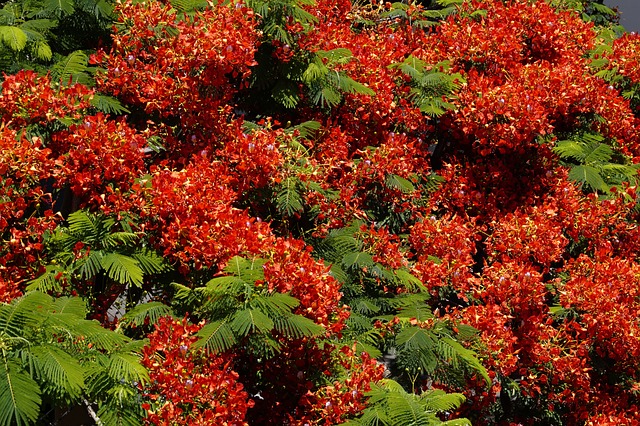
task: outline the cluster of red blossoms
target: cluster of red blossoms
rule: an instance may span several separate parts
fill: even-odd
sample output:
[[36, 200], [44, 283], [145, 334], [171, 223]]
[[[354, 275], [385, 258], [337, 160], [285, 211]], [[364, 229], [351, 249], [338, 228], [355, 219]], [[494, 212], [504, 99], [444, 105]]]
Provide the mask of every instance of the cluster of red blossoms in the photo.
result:
[[191, 347], [196, 338], [195, 334], [201, 326], [164, 317], [160, 319], [153, 332], [148, 335], [149, 342], [143, 351], [142, 364], [149, 370], [149, 385], [142, 385], [142, 396], [148, 401], [142, 404], [147, 413], [144, 424], [165, 425], [199, 425], [222, 424], [245, 425], [244, 418], [248, 409], [254, 405], [238, 379], [238, 374], [231, 369], [232, 359], [208, 355]]

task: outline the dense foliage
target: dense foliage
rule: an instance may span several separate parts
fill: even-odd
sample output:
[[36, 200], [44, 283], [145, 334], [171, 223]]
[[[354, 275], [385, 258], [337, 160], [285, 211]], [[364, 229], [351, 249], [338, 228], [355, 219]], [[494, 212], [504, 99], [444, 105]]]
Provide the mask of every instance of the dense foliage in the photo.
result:
[[640, 37], [617, 26], [615, 13], [595, 0], [442, 0], [378, 4], [359, 1], [267, 0], [202, 1], [10, 0], [0, 10], [0, 66], [3, 71], [0, 110], [0, 425], [59, 422], [65, 409], [79, 405], [104, 425], [332, 425], [533, 424], [640, 425], [640, 234], [637, 192], [640, 157]]

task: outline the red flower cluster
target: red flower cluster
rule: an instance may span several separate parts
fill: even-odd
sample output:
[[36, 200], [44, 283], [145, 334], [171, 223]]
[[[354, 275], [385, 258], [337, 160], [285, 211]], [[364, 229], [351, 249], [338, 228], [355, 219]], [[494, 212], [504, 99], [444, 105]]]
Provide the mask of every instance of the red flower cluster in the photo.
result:
[[256, 254], [265, 246], [265, 240], [274, 239], [269, 226], [246, 212], [233, 207], [231, 203], [236, 200], [237, 194], [230, 187], [232, 179], [226, 166], [217, 161], [212, 161], [205, 156], [198, 156], [183, 171], [177, 171], [157, 169], [153, 176], [150, 189], [141, 188], [147, 196], [147, 206], [144, 215], [149, 217], [150, 222], [148, 226], [158, 237], [155, 243], [168, 259], [178, 263], [180, 270], [185, 273], [191, 268], [199, 269], [203, 267], [210, 268], [220, 266], [233, 256], [241, 254]]
[[40, 124], [45, 125], [59, 119], [78, 119], [82, 116], [82, 112], [90, 106], [89, 102], [94, 92], [82, 84], [75, 84], [68, 86], [61, 85], [57, 90], [53, 88], [51, 78], [47, 76], [40, 76], [34, 71], [23, 70], [13, 75], [5, 76], [2, 85], [2, 97], [0, 97], [0, 114], [3, 124], [18, 130], [34, 124]]
[[[27, 175], [20, 176], [20, 169], [26, 169], [30, 173], [37, 173], [40, 166], [47, 166], [47, 160], [40, 162], [43, 157], [37, 158], [46, 150], [40, 150], [36, 144], [32, 145], [23, 140], [16, 141], [15, 134], [5, 129], [2, 133], [0, 144], [0, 164], [4, 171], [0, 170], [0, 217], [0, 237], [3, 241], [0, 251], [0, 301], [7, 302], [21, 295], [27, 281], [38, 275], [41, 262], [45, 262], [43, 254], [45, 233], [53, 230], [61, 220], [49, 209], [51, 202], [50, 194], [44, 194], [41, 188], [31, 186], [25, 183], [31, 177]], [[7, 141], [12, 142], [11, 151], [5, 150]], [[20, 156], [17, 158], [7, 158], [9, 153]], [[21, 156], [19, 145], [26, 149]], [[40, 216], [34, 215], [39, 210], [44, 211]], [[29, 157], [36, 161], [30, 163]]]
[[312, 247], [306, 246], [304, 242], [298, 240], [278, 238], [272, 245], [265, 247], [263, 257], [270, 259], [264, 266], [265, 281], [268, 285], [270, 290], [275, 290], [282, 293], [289, 293], [301, 302], [297, 313], [312, 319], [317, 323], [329, 327], [335, 332], [339, 332], [343, 325], [344, 309], [339, 304], [342, 295], [340, 291], [341, 284], [328, 274], [328, 268], [322, 263], [312, 258], [310, 252]]
[[175, 140], [176, 144], [194, 145], [192, 138], [198, 143], [206, 143], [215, 137], [215, 131], [220, 129], [221, 112], [239, 89], [246, 83], [250, 68], [255, 62], [253, 58], [257, 45], [257, 35], [253, 11], [239, 2], [225, 4], [220, 1], [212, 7], [190, 14], [178, 13], [169, 2], [134, 2], [122, 2], [116, 9], [120, 22], [113, 37], [113, 50], [108, 54], [102, 52], [94, 57], [93, 61], [104, 66], [108, 70], [98, 78], [98, 87], [126, 102], [143, 108], [148, 113], [163, 120], [177, 121], [186, 137]]
[[122, 192], [128, 191], [138, 177], [144, 174], [145, 170], [144, 160], [146, 143], [146, 138], [124, 122], [107, 119], [103, 114], [92, 116], [86, 116], [82, 124], [73, 125], [67, 130], [54, 134], [51, 148], [61, 155], [56, 161], [57, 186], [69, 185], [75, 195], [81, 198], [81, 205], [89, 204], [100, 205], [105, 203], [105, 196], [117, 189]]
[[473, 256], [476, 252], [476, 239], [474, 227], [459, 216], [443, 217], [430, 216], [417, 223], [411, 230], [409, 241], [415, 254], [415, 263], [414, 270], [417, 276], [435, 296], [438, 291], [439, 287], [451, 285], [460, 291], [466, 290], [474, 279], [472, 268], [475, 263]]
[[195, 334], [201, 326], [189, 324], [185, 318], [182, 322], [165, 316], [159, 320], [154, 330], [149, 336], [149, 344], [144, 347], [142, 363], [149, 371], [149, 383], [140, 385], [144, 400], [143, 407], [146, 411], [145, 424], [156, 425], [248, 425], [244, 420], [247, 411], [253, 404], [243, 386], [238, 380], [238, 374], [232, 370], [232, 359], [228, 357], [208, 355], [201, 350], [197, 350], [191, 347], [196, 338]]
[[608, 59], [610, 69], [615, 69], [621, 75], [629, 79], [634, 84], [640, 83], [640, 65], [639, 61], [640, 35], [631, 33], [625, 33], [619, 38], [614, 40], [611, 51], [604, 54], [603, 56]]
[[313, 392], [308, 392], [300, 402], [300, 407], [305, 413], [298, 418], [292, 420], [290, 424], [299, 426], [308, 425], [332, 425], [344, 423], [346, 419], [358, 414], [366, 408], [366, 392], [371, 390], [370, 384], [383, 379], [384, 367], [365, 353], [358, 355], [352, 348], [343, 347], [337, 355], [341, 366], [348, 372], [348, 377], [343, 381], [336, 381]]

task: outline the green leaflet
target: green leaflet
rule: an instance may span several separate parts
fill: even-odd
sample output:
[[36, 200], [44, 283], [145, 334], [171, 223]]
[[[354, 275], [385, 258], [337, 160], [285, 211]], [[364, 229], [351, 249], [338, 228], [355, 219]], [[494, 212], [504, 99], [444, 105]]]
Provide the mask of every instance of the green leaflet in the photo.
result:
[[303, 189], [299, 180], [294, 177], [289, 177], [281, 183], [276, 195], [276, 206], [281, 213], [290, 216], [297, 212], [301, 212], [304, 208], [302, 195]]
[[359, 268], [373, 266], [374, 262], [372, 256], [365, 252], [353, 252], [345, 255], [342, 260], [343, 265], [348, 268]]
[[146, 369], [140, 363], [136, 352], [139, 347], [130, 343], [127, 337], [102, 327], [98, 322], [85, 320], [86, 310], [85, 302], [78, 298], [65, 297], [56, 299], [39, 292], [30, 292], [8, 304], [0, 304], [0, 345], [4, 349], [0, 355], [0, 426], [35, 424], [39, 416], [41, 401], [45, 399], [59, 406], [73, 405], [85, 399], [100, 403], [113, 397], [114, 386], [121, 386], [120, 380], [144, 382], [148, 380]]
[[73, 0], [46, 0], [45, 6], [45, 10], [50, 13], [52, 13], [59, 16], [65, 14], [70, 14], [74, 12], [74, 7], [75, 5]]
[[143, 271], [139, 266], [137, 261], [131, 257], [117, 253], [109, 253], [102, 258], [101, 266], [106, 271], [107, 275], [115, 281], [120, 283], [133, 285], [140, 287], [143, 281]]
[[384, 379], [378, 383], [373, 385], [371, 391], [367, 393], [368, 398], [367, 407], [360, 417], [348, 421], [344, 424], [351, 426], [372, 426], [376, 425], [395, 426], [426, 426], [449, 425], [471, 425], [467, 419], [459, 419], [451, 421], [441, 421], [437, 414], [457, 409], [464, 403], [465, 398], [462, 394], [454, 393], [448, 394], [440, 390], [428, 391], [418, 395], [406, 392], [401, 385], [391, 379]]
[[4, 362], [0, 362], [0, 425], [7, 426], [14, 424], [20, 426], [34, 423], [37, 419], [41, 402], [40, 389], [38, 385], [16, 360], [4, 360]]
[[[141, 235], [133, 232], [117, 230], [116, 221], [107, 217], [81, 210], [69, 214], [68, 226], [59, 226], [48, 241], [47, 247], [54, 255], [54, 262], [46, 267], [45, 272], [28, 283], [28, 290], [49, 291], [58, 288], [60, 275], [66, 278], [78, 277], [83, 280], [93, 280], [101, 274], [120, 284], [141, 287], [145, 276], [164, 273], [168, 267], [164, 259], [154, 252], [140, 245]], [[84, 249], [84, 256], [76, 256], [73, 250], [79, 243]]]
[[155, 324], [161, 317], [173, 315], [173, 313], [170, 307], [160, 302], [154, 301], [155, 302], [141, 303], [130, 310], [121, 318], [120, 323], [129, 324], [133, 324], [137, 326], [144, 325], [148, 319], [150, 324]]
[[82, 51], [78, 50], [58, 60], [51, 68], [51, 77], [53, 81], [59, 81], [66, 85], [70, 81], [77, 82], [88, 79], [86, 72], [88, 65], [88, 56]]
[[579, 184], [585, 189], [608, 195], [611, 187], [627, 182], [634, 184], [638, 181], [638, 172], [640, 166], [632, 163], [630, 159], [615, 151], [601, 135], [593, 133], [581, 133], [568, 140], [558, 141], [552, 151], [559, 156], [569, 168], [569, 178]]
[[274, 322], [265, 314], [261, 310], [255, 309], [245, 309], [237, 312], [231, 319], [231, 327], [239, 337], [244, 337], [251, 332], [255, 332], [266, 333], [274, 329]]
[[215, 353], [220, 353], [230, 349], [236, 344], [236, 338], [233, 331], [228, 323], [226, 319], [224, 320], [211, 322], [202, 327], [202, 328], [198, 333], [199, 340], [194, 343], [193, 348], [205, 348], [207, 351]]
[[299, 305], [299, 300], [288, 294], [270, 291], [267, 286], [261, 285], [264, 279], [263, 266], [266, 262], [262, 259], [248, 259], [236, 256], [230, 260], [224, 270], [225, 275], [214, 278], [207, 282], [205, 287], [190, 289], [180, 285], [178, 299], [184, 301], [186, 309], [195, 312], [209, 321], [198, 333], [199, 340], [195, 342], [195, 347], [203, 348], [210, 352], [220, 353], [231, 349], [240, 342], [245, 342], [259, 357], [271, 357], [279, 351], [281, 346], [275, 336], [279, 335], [291, 339], [316, 336], [324, 332], [324, 327], [303, 316], [293, 313]]
[[415, 191], [415, 187], [412, 182], [400, 176], [393, 174], [388, 174], [385, 181], [386, 185], [390, 188], [399, 190], [405, 193], [410, 193]]
[[577, 165], [570, 168], [569, 178], [574, 181], [582, 183], [595, 190], [606, 192], [610, 189], [600, 174], [598, 168], [588, 165]]
[[114, 114], [119, 115], [123, 114], [130, 113], [130, 110], [123, 106], [117, 99], [107, 95], [95, 94], [90, 101], [92, 106], [101, 111], [107, 114]]
[[434, 65], [430, 65], [419, 59], [410, 55], [404, 62], [391, 65], [390, 68], [397, 68], [411, 78], [409, 85], [411, 88], [411, 98], [415, 105], [419, 107], [421, 111], [431, 117], [436, 118], [453, 109], [454, 105], [450, 101], [456, 98], [453, 93], [464, 81], [462, 75], [455, 73], [447, 73], [449, 66], [449, 62], [444, 62]]
[[3, 43], [15, 51], [19, 51], [23, 50], [26, 46], [28, 38], [26, 33], [21, 29], [17, 27], [11, 26], [0, 26], [0, 37]]
[[276, 317], [274, 324], [276, 330], [284, 335], [289, 336], [295, 339], [299, 339], [304, 337], [320, 335], [324, 330], [323, 327], [315, 323], [311, 320], [305, 317], [298, 315], [284, 315]]
[[51, 344], [42, 344], [32, 348], [31, 352], [39, 370], [39, 375], [45, 383], [45, 387], [49, 388], [51, 393], [56, 396], [56, 399], [70, 403], [74, 402], [81, 396], [84, 386], [84, 370], [79, 361], [56, 346]]

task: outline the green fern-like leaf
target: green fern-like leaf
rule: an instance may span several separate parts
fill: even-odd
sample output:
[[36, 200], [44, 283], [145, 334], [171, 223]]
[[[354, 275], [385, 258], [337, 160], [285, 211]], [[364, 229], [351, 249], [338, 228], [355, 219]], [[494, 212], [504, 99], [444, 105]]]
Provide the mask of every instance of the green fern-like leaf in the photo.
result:
[[375, 359], [382, 357], [382, 352], [375, 346], [362, 340], [362, 336], [356, 336], [355, 345], [355, 349], [357, 353], [367, 353], [371, 357]]
[[35, 42], [35, 48], [34, 50], [37, 58], [44, 61], [49, 61], [52, 59], [53, 55], [50, 45], [45, 41], [40, 40]]
[[93, 3], [92, 13], [98, 20], [107, 21], [113, 21], [113, 5], [107, 0], [99, 0], [94, 2]]
[[425, 178], [424, 176], [422, 183], [425, 189], [429, 192], [436, 192], [445, 181], [443, 177], [436, 174], [430, 174]]
[[359, 298], [352, 300], [350, 304], [352, 311], [358, 312], [365, 315], [369, 315], [378, 313], [382, 309], [374, 302], [376, 301], [366, 298]]
[[295, 213], [303, 210], [304, 208], [301, 190], [298, 179], [293, 177], [289, 177], [282, 182], [276, 196], [276, 206], [281, 213], [291, 216]]
[[238, 297], [245, 288], [247, 282], [237, 276], [224, 276], [214, 278], [207, 282], [206, 287], [198, 289], [203, 295], [215, 298], [225, 296]]
[[467, 399], [461, 393], [447, 393], [442, 390], [432, 390], [434, 391], [426, 392], [420, 396], [421, 403], [428, 411], [441, 412], [452, 411], [461, 406]]
[[394, 271], [396, 277], [399, 284], [406, 289], [414, 292], [426, 290], [424, 284], [416, 277], [408, 271], [404, 269], [399, 269]]
[[568, 159], [572, 158], [581, 161], [585, 155], [584, 150], [584, 146], [577, 141], [569, 140], [565, 140], [563, 141], [559, 141], [553, 149], [554, 152], [562, 158]]
[[465, 0], [437, 0], [436, 3], [441, 6], [458, 6], [464, 4]]
[[73, 0], [46, 0], [45, 4], [45, 8], [46, 12], [59, 17], [63, 15], [67, 15], [73, 13], [75, 9], [75, 4]]
[[84, 376], [83, 369], [78, 360], [73, 357], [54, 345], [49, 344], [37, 345], [30, 350], [34, 358], [37, 362], [37, 369], [41, 379], [44, 383], [45, 389], [49, 390], [47, 393], [55, 395], [58, 400], [69, 398], [68, 403], [76, 402], [81, 395], [84, 388]]
[[342, 98], [338, 90], [331, 86], [319, 86], [312, 90], [311, 96], [313, 103], [317, 105], [329, 107], [333, 107], [337, 106], [340, 102]]
[[255, 296], [251, 302], [251, 304], [271, 316], [278, 316], [289, 315], [293, 309], [299, 306], [299, 300], [287, 294], [274, 292], [269, 294]]
[[138, 263], [134, 258], [118, 253], [108, 253], [102, 258], [101, 265], [109, 277], [118, 283], [134, 285], [138, 287], [142, 286], [144, 274]]
[[307, 82], [312, 82], [324, 78], [328, 74], [329, 70], [320, 60], [316, 61], [310, 62], [302, 76], [303, 80]]
[[382, 279], [387, 282], [394, 283], [398, 282], [397, 278], [398, 278], [396, 274], [391, 270], [387, 268], [383, 265], [377, 262], [372, 266], [372, 267], [368, 268], [367, 272], [374, 277]]
[[129, 383], [137, 382], [138, 383], [144, 383], [148, 382], [149, 378], [147, 370], [141, 365], [137, 356], [133, 354], [117, 352], [110, 355], [107, 367], [107, 374], [112, 378], [118, 381], [123, 381]]
[[317, 247], [318, 255], [325, 259], [326, 261], [336, 263], [341, 262], [342, 260], [347, 254], [356, 252], [361, 249], [361, 244], [351, 235], [331, 235], [319, 243]]
[[51, 305], [51, 298], [45, 294], [40, 292], [34, 291], [27, 294], [20, 298], [13, 300], [11, 304], [0, 304], [0, 335], [3, 334], [13, 337], [21, 336], [26, 328], [34, 327], [43, 320], [41, 312]]
[[258, 280], [264, 279], [264, 275], [262, 267], [265, 262], [264, 260], [260, 259], [249, 260], [238, 256], [232, 258], [224, 269], [225, 272], [236, 276], [248, 283], [252, 283]]
[[122, 392], [113, 392], [117, 397], [100, 404], [97, 415], [101, 423], [105, 426], [141, 426], [144, 415], [139, 404], [120, 404], [114, 400], [126, 400], [135, 401], [136, 394], [129, 387], [121, 386], [116, 388]]
[[373, 266], [375, 262], [374, 263], [373, 259], [370, 254], [363, 252], [355, 252], [346, 254], [342, 260], [343, 265], [348, 268], [360, 268]]
[[97, 109], [107, 114], [114, 114], [118, 115], [131, 113], [130, 111], [120, 103], [117, 99], [110, 96], [97, 94], [92, 97], [90, 101], [91, 105]]
[[200, 338], [193, 345], [194, 348], [205, 348], [207, 351], [215, 353], [221, 353], [231, 348], [236, 343], [235, 334], [226, 320], [222, 320], [209, 323], [202, 327], [197, 336]]
[[398, 366], [405, 369], [411, 374], [415, 374], [420, 372], [432, 374], [438, 366], [438, 357], [435, 350], [437, 348], [436, 337], [431, 333], [418, 327], [404, 328], [396, 337], [396, 341], [399, 349]]
[[171, 0], [171, 4], [174, 8], [180, 12], [193, 12], [207, 7], [207, 2], [202, 0]]
[[389, 415], [398, 425], [408, 425], [425, 426], [433, 424], [434, 416], [429, 414], [413, 396], [405, 392], [390, 392], [387, 396], [387, 407]]
[[598, 134], [592, 133], [584, 133], [577, 136], [575, 140], [567, 140], [559, 141], [553, 149], [554, 152], [564, 159], [571, 158], [584, 163], [594, 162], [592, 161], [604, 162], [609, 161], [612, 154], [612, 149], [607, 145], [603, 143], [605, 138]]
[[334, 64], [345, 64], [349, 62], [353, 58], [353, 54], [349, 49], [343, 48], [336, 48], [329, 51], [320, 50], [316, 52], [317, 56], [322, 59], [326, 59], [329, 63]]
[[279, 104], [286, 108], [291, 109], [295, 108], [301, 100], [299, 92], [298, 86], [292, 82], [288, 81], [278, 81], [272, 91], [271, 95], [274, 100]]
[[491, 380], [486, 370], [479, 360], [474, 352], [462, 346], [460, 343], [449, 337], [442, 337], [438, 342], [441, 351], [446, 348], [446, 353], [450, 356], [451, 362], [456, 363], [459, 361], [463, 363], [477, 374], [479, 374], [484, 379], [487, 386], [491, 386]]
[[168, 270], [169, 268], [164, 258], [158, 255], [157, 253], [147, 249], [141, 249], [131, 254], [131, 257], [137, 261], [140, 268], [144, 274], [150, 275], [162, 273]]
[[[109, 401], [105, 403], [101, 403], [96, 415], [104, 426], [141, 426], [144, 413], [140, 410], [139, 406], [133, 406], [129, 404], [125, 406]], [[119, 388], [128, 390], [125, 395], [120, 394], [119, 399], [126, 399], [129, 395], [133, 401], [136, 395], [129, 388], [123, 387]]]
[[336, 85], [341, 90], [346, 93], [355, 94], [365, 95], [370, 96], [374, 96], [375, 92], [370, 88], [359, 82], [349, 77], [344, 74], [332, 72], [328, 74], [329, 78], [330, 76], [329, 81]]
[[461, 341], [467, 341], [477, 337], [479, 331], [472, 326], [464, 324], [460, 324], [456, 326], [457, 330], [457, 334], [456, 337]]
[[432, 391], [419, 395], [406, 392], [399, 383], [389, 379], [384, 379], [373, 385], [371, 391], [367, 393], [368, 397], [367, 406], [360, 418], [349, 421], [345, 425], [388, 426], [432, 426], [453, 424], [460, 425], [471, 425], [467, 419], [460, 419], [444, 422], [437, 417], [438, 413], [453, 411], [461, 405], [466, 399], [460, 394], [446, 394], [442, 391]]
[[41, 405], [40, 388], [37, 383], [28, 373], [23, 370], [21, 366], [17, 361], [9, 359], [9, 360], [0, 361], [0, 425], [5, 426], [18, 425], [18, 426], [34, 424], [37, 420]]
[[[356, 340], [361, 340], [360, 336], [372, 329], [372, 320], [370, 317], [372, 311], [363, 310], [362, 301], [356, 301], [351, 303], [352, 309], [351, 314], [347, 320], [346, 324], [351, 334], [353, 334]], [[382, 308], [373, 305], [378, 311]], [[362, 313], [364, 311], [367, 313]]]
[[430, 310], [428, 305], [424, 301], [421, 303], [412, 303], [407, 306], [401, 306], [397, 315], [399, 318], [414, 319], [418, 321], [423, 321], [434, 318], [433, 314]]
[[411, 326], [403, 329], [396, 337], [396, 343], [400, 346], [404, 346], [409, 349], [419, 349], [435, 347], [436, 343], [433, 334], [422, 328]]
[[80, 274], [81, 278], [87, 280], [92, 278], [96, 276], [102, 269], [102, 264], [104, 256], [104, 252], [100, 250], [96, 250], [90, 252], [88, 256], [79, 259], [76, 263], [76, 271]]
[[452, 103], [443, 101], [442, 99], [436, 98], [425, 100], [419, 103], [420, 111], [426, 114], [431, 117], [440, 117], [448, 111], [455, 109], [455, 105]]
[[347, 282], [349, 278], [349, 276], [339, 265], [335, 264], [331, 266], [330, 273], [336, 280], [343, 284]]
[[69, 227], [69, 231], [75, 236], [87, 239], [87, 242], [92, 242], [100, 238], [105, 235], [105, 229], [107, 224], [102, 224], [99, 218], [83, 210], [79, 210], [70, 214], [68, 218]]
[[597, 168], [589, 165], [576, 165], [571, 168], [569, 172], [569, 177], [571, 180], [585, 184], [592, 189], [601, 191], [605, 193], [609, 191], [609, 187], [604, 181]]
[[298, 131], [301, 137], [305, 139], [311, 139], [322, 126], [318, 121], [306, 121], [290, 128], [286, 130], [289, 134], [295, 131]]
[[22, 51], [26, 46], [28, 39], [27, 34], [21, 29], [17, 27], [11, 26], [0, 26], [0, 36], [5, 45], [9, 46], [13, 51]]
[[52, 302], [51, 308], [51, 312], [57, 314], [69, 314], [75, 316], [80, 319], [84, 319], [87, 315], [87, 311], [86, 302], [82, 299], [78, 297], [59, 297]]
[[454, 74], [438, 71], [442, 69], [446, 71], [449, 67], [449, 63], [445, 61], [431, 66], [419, 59], [410, 55], [404, 62], [392, 65], [389, 67], [398, 69], [411, 78], [409, 84], [411, 88], [411, 98], [415, 105], [419, 107], [422, 112], [432, 117], [438, 117], [455, 108], [454, 104], [450, 102], [454, 97], [453, 92], [464, 80], [460, 74]]
[[324, 332], [324, 328], [311, 320], [300, 315], [292, 315], [290, 314], [277, 317], [274, 322], [275, 329], [285, 336], [297, 339], [305, 337], [310, 337], [319, 335]]
[[153, 302], [143, 303], [136, 306], [128, 312], [121, 318], [121, 322], [127, 324], [132, 324], [139, 326], [145, 324], [148, 319], [149, 324], [155, 324], [161, 317], [174, 315], [170, 307], [160, 302], [155, 301]]
[[38, 277], [28, 282], [26, 289], [28, 291], [39, 291], [45, 293], [53, 291], [61, 291], [62, 289], [60, 281], [56, 278], [59, 273], [64, 273], [64, 269], [59, 265], [47, 265], [44, 272]]
[[230, 324], [231, 327], [238, 336], [243, 337], [252, 332], [257, 331], [263, 334], [269, 333], [273, 330], [275, 325], [273, 321], [261, 311], [257, 309], [244, 309], [235, 313], [232, 318]]
[[392, 189], [396, 189], [405, 193], [411, 193], [415, 191], [415, 187], [412, 182], [400, 176], [393, 174], [388, 174], [386, 178], [385, 183], [387, 187]]
[[599, 14], [609, 15], [610, 16], [615, 17], [618, 13], [605, 5], [594, 2], [590, 2], [589, 5], [593, 10]]
[[608, 162], [613, 154], [613, 151], [611, 147], [605, 144], [600, 144], [598, 145], [588, 146], [589, 150], [586, 151], [583, 159], [580, 159], [586, 164], [590, 164], [596, 162]]
[[73, 328], [74, 333], [85, 338], [87, 343], [91, 343], [96, 349], [107, 351], [113, 351], [122, 346], [130, 340], [127, 337], [123, 335], [104, 328], [96, 320], [80, 320]]
[[70, 80], [78, 80], [79, 76], [87, 70], [88, 62], [88, 57], [84, 52], [77, 50], [57, 61], [51, 68], [51, 76], [54, 81], [59, 81], [66, 83]]
[[20, 28], [28, 35], [30, 39], [35, 40], [44, 40], [43, 34], [56, 27], [57, 24], [55, 20], [49, 19], [30, 19], [20, 24]]
[[553, 151], [570, 167], [569, 178], [584, 187], [607, 194], [611, 185], [619, 185], [624, 182], [635, 184], [638, 178], [637, 174], [638, 166], [632, 165], [630, 160], [621, 154], [617, 154], [612, 147], [605, 143], [605, 139], [600, 134], [584, 133], [573, 137], [573, 139], [560, 141], [553, 147]]

